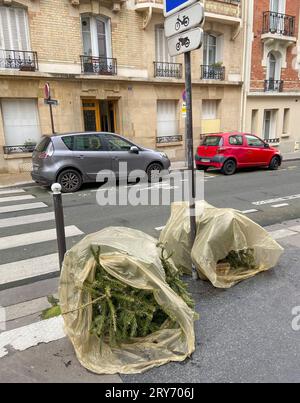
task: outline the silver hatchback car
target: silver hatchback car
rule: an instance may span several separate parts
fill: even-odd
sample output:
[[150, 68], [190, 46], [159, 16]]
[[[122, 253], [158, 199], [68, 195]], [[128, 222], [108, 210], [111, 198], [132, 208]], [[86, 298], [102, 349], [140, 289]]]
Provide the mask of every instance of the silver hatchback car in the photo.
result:
[[122, 137], [113, 133], [101, 132], [87, 132], [83, 133], [70, 133], [61, 135], [47, 136], [43, 136], [41, 140], [37, 145], [32, 155], [33, 165], [32, 177], [35, 182], [47, 186], [57, 182], [61, 184], [63, 193], [74, 192], [79, 190], [83, 183], [96, 182], [99, 171], [106, 170], [114, 172], [118, 178], [121, 176], [119, 166], [120, 162], [127, 163], [127, 174], [135, 170], [140, 170], [144, 171], [149, 181], [155, 181], [155, 179], [162, 170], [168, 170], [170, 166], [170, 161], [165, 153], [152, 150], [141, 147]]

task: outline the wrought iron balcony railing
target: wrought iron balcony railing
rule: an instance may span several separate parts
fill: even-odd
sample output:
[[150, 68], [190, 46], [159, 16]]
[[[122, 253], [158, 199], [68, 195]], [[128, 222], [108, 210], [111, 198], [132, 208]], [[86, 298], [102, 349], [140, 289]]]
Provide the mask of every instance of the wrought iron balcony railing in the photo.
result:
[[225, 67], [223, 66], [205, 65], [201, 65], [201, 79], [208, 80], [219, 80], [224, 81], [225, 79]]
[[182, 78], [182, 64], [175, 63], [161, 62], [154, 62], [154, 77], [175, 78], [179, 79]]
[[295, 17], [288, 15], [270, 11], [263, 13], [263, 34], [269, 33], [282, 35], [291, 37], [295, 35]]
[[81, 56], [81, 61], [82, 73], [88, 74], [111, 75], [117, 75], [117, 59], [113, 58], [109, 58], [89, 56]]
[[284, 82], [283, 80], [279, 80], [269, 79], [270, 80], [265, 80], [264, 85], [264, 91], [267, 92], [282, 92], [283, 90], [283, 86]]
[[38, 70], [38, 59], [37, 52], [28, 51], [10, 50], [0, 50], [0, 68], [17, 69], [23, 71], [34, 71]]
[[23, 153], [32, 153], [34, 150], [36, 146], [35, 144], [30, 144], [26, 145], [22, 145], [8, 146], [4, 146], [3, 148], [4, 154], [8, 154]]

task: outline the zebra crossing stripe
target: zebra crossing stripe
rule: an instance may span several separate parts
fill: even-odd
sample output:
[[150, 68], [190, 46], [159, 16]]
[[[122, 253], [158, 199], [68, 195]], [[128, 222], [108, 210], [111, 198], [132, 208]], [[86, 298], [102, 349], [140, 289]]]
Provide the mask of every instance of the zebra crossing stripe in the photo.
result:
[[48, 320], [37, 322], [30, 325], [25, 326], [1, 333], [0, 334], [0, 358], [5, 357], [8, 353], [8, 347], [18, 351], [24, 351], [41, 343], [48, 343], [59, 340], [65, 337], [63, 326], [63, 319], [60, 315], [60, 317], [53, 318]]
[[[35, 244], [48, 241], [55, 240], [56, 238], [56, 229], [48, 229], [50, 230], [45, 230], [22, 234], [9, 236], [0, 238], [0, 250], [3, 250], [22, 246]], [[70, 237], [84, 234], [79, 230], [76, 226], [67, 226], [65, 229], [66, 237]]]
[[48, 221], [54, 220], [54, 213], [52, 212], [48, 212], [50, 213], [45, 213], [15, 217], [8, 218], [4, 219], [0, 219], [0, 228], [4, 228], [22, 225], [30, 224]]
[[12, 202], [26, 200], [35, 199], [35, 196], [31, 195], [24, 195], [22, 196], [14, 196], [4, 197], [0, 198], [0, 203], [8, 202]]
[[36, 202], [38, 203], [32, 203], [15, 205], [7, 206], [0, 207], [0, 214], [20, 211], [48, 207], [45, 203], [41, 202]]
[[2, 190], [0, 191], [0, 195], [15, 194], [21, 193], [25, 193], [25, 190], [23, 189], [9, 189], [7, 190]]
[[58, 253], [53, 253], [55, 254], [46, 255], [6, 264], [0, 265], [0, 286], [21, 281], [32, 278], [41, 276], [59, 271], [59, 266]]

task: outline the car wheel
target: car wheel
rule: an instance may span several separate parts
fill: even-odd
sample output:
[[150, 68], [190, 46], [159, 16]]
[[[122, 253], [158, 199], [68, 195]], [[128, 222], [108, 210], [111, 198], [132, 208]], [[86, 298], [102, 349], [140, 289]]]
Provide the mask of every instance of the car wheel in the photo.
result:
[[62, 192], [65, 193], [70, 193], [78, 191], [81, 188], [82, 184], [82, 178], [81, 174], [77, 171], [75, 170], [69, 169], [60, 173], [58, 177], [58, 182], [62, 187]]
[[161, 181], [161, 178], [160, 173], [162, 169], [162, 166], [158, 163], [153, 163], [148, 166], [146, 173], [148, 178], [148, 182], [152, 183], [156, 183]]
[[276, 157], [273, 157], [270, 163], [269, 168], [271, 170], [278, 170], [280, 165], [280, 161], [278, 157], [274, 156]]
[[225, 175], [233, 175], [236, 171], [237, 165], [235, 161], [231, 159], [225, 162], [222, 168], [222, 173]]

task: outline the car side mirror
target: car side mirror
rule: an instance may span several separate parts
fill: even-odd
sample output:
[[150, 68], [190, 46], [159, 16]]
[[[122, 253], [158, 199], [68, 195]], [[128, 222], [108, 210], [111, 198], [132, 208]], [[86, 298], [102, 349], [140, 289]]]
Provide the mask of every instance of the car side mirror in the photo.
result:
[[267, 142], [266, 144], [265, 142], [264, 147], [268, 149], [269, 147], [270, 149], [270, 146]]
[[139, 154], [139, 150], [138, 147], [134, 146], [133, 145], [130, 149], [130, 153]]

